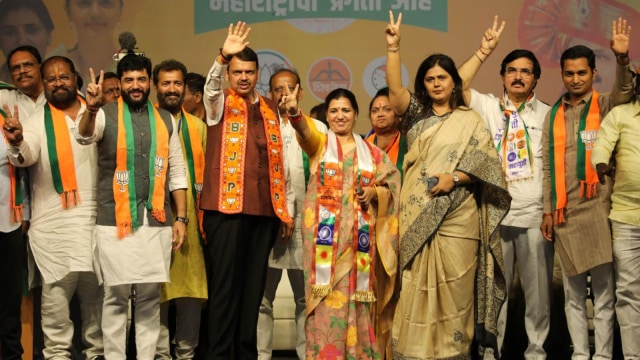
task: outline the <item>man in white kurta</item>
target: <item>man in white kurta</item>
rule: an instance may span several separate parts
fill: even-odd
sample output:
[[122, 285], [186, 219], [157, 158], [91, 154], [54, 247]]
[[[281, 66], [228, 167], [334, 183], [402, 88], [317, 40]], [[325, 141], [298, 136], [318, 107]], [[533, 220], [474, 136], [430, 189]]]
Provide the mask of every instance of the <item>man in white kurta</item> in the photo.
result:
[[[83, 118], [76, 132], [77, 142], [98, 145], [98, 208], [95, 233], [101, 272], [104, 282], [105, 294], [103, 318], [110, 320], [103, 323], [105, 358], [112, 360], [124, 360], [126, 356], [126, 337], [127, 315], [130, 293], [135, 292], [135, 309], [133, 313], [135, 321], [137, 359], [146, 360], [154, 359], [160, 328], [160, 284], [169, 281], [169, 268], [173, 240], [176, 251], [181, 246], [186, 229], [186, 196], [187, 180], [180, 141], [172, 115], [163, 109], [155, 109], [148, 100], [150, 85], [151, 63], [149, 59], [131, 53], [118, 62], [118, 73], [122, 86], [122, 98], [97, 110], [101, 100], [101, 80], [97, 85], [93, 76], [87, 88], [87, 102], [93, 110], [90, 116]], [[131, 221], [129, 231], [124, 232], [118, 217], [115, 195], [117, 191], [124, 192], [131, 189], [128, 195]], [[163, 172], [166, 180], [162, 192], [162, 209], [155, 208], [154, 201], [149, 201], [149, 193], [160, 190], [151, 186], [163, 178]], [[119, 149], [125, 149], [129, 164], [124, 171], [116, 171]], [[157, 140], [160, 144], [160, 133], [153, 138], [154, 131], [162, 131], [162, 127], [166, 128], [169, 139], [154, 149], [152, 144]], [[117, 149], [119, 132], [130, 140], [124, 147]], [[173, 213], [168, 199], [170, 193], [175, 205], [175, 223], [172, 230]], [[157, 149], [168, 147], [168, 154], [165, 158]], [[122, 113], [128, 113], [129, 117], [120, 118]], [[120, 177], [121, 173], [126, 173], [126, 178]], [[156, 214], [164, 213], [164, 219]], [[115, 180], [119, 185], [115, 189]]]
[[[257, 341], [258, 345], [258, 356], [260, 360], [270, 360], [272, 352], [273, 328], [274, 323], [273, 312], [273, 303], [278, 285], [281, 279], [283, 270], [286, 269], [295, 304], [296, 340], [296, 353], [300, 359], [305, 359], [305, 335], [304, 328], [306, 316], [306, 305], [304, 289], [304, 277], [302, 255], [302, 219], [301, 212], [307, 187], [309, 170], [309, 161], [297, 141], [295, 130], [286, 116], [280, 118], [280, 125], [285, 163], [285, 172], [287, 179], [287, 202], [289, 213], [294, 215], [294, 230], [290, 239], [278, 238], [270, 254], [264, 294], [261, 302], [258, 323]], [[271, 75], [269, 95], [274, 102], [279, 103], [281, 97], [286, 93], [285, 86], [293, 91], [296, 85], [300, 85], [299, 75], [294, 71], [287, 69], [280, 69]], [[325, 125], [319, 121], [314, 120], [315, 125], [321, 132], [326, 133], [327, 129]], [[298, 102], [302, 97], [302, 88], [298, 93]]]
[[51, 157], [48, 143], [54, 140], [47, 136], [45, 128], [45, 108], [41, 108], [26, 120], [20, 134], [13, 132], [14, 144], [9, 150], [9, 160], [16, 166], [29, 168], [32, 198], [32, 212], [29, 242], [36, 263], [42, 275], [42, 325], [45, 341], [44, 358], [70, 358], [74, 326], [69, 317], [69, 303], [74, 294], [79, 296], [82, 318], [82, 336], [87, 348], [83, 350], [87, 360], [103, 355], [101, 324], [101, 315], [103, 292], [94, 273], [92, 236], [96, 217], [96, 162], [97, 154], [95, 146], [82, 146], [74, 141], [72, 133], [86, 110], [85, 105], [77, 98], [76, 75], [71, 60], [55, 56], [42, 64], [45, 76], [45, 95], [49, 106], [64, 112], [70, 142], [60, 146], [68, 146], [72, 149], [79, 200], [75, 205], [71, 200], [65, 209], [61, 196], [54, 186]]

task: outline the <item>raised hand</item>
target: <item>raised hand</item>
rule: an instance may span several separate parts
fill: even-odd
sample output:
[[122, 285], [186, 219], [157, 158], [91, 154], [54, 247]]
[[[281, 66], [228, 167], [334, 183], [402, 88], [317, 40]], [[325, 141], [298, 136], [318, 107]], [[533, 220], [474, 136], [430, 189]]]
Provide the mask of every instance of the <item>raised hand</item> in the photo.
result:
[[495, 15], [492, 27], [486, 30], [483, 35], [481, 43], [481, 48], [489, 51], [493, 51], [497, 46], [499, 42], [500, 37], [506, 25], [506, 21], [502, 21], [499, 27], [498, 26], [499, 19], [497, 15]]
[[93, 68], [90, 68], [90, 82], [88, 83], [85, 97], [86, 101], [87, 107], [90, 111], [95, 112], [102, 104], [102, 86], [104, 77], [104, 73], [101, 69], [99, 78], [96, 84], [95, 78], [95, 74]]
[[611, 42], [610, 46], [612, 51], [617, 55], [627, 54], [628, 53], [631, 30], [631, 26], [627, 24], [626, 19], [618, 18], [616, 22], [615, 19], [612, 23], [612, 33]]
[[246, 41], [251, 31], [251, 27], [247, 27], [246, 22], [239, 21], [235, 27], [232, 23], [229, 26], [228, 34], [226, 38], [221, 51], [224, 57], [228, 57], [232, 56], [240, 52], [250, 44]]
[[402, 13], [399, 13], [398, 16], [397, 21], [394, 20], [394, 16], [393, 11], [390, 10], [389, 13], [390, 21], [386, 28], [385, 33], [386, 34], [387, 46], [389, 48], [398, 48], [400, 44], [400, 27], [402, 20]]
[[14, 104], [14, 109], [13, 114], [7, 105], [3, 105], [3, 109], [6, 114], [5, 122], [3, 127], [3, 131], [6, 138], [9, 143], [14, 146], [19, 146], [23, 139], [22, 133], [23, 129], [21, 124], [19, 120], [19, 113], [18, 106]]
[[285, 94], [281, 97], [279, 102], [278, 107], [281, 113], [285, 113], [290, 116], [295, 116], [299, 114], [298, 103], [299, 84], [298, 83], [292, 92], [288, 86], [284, 86], [284, 90]]

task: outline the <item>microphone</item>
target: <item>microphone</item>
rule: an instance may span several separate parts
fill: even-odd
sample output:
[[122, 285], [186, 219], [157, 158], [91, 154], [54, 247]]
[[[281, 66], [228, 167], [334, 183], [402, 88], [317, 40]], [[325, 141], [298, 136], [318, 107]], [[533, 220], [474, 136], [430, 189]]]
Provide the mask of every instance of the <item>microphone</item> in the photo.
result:
[[[356, 195], [361, 196], [364, 194], [364, 190], [359, 186], [357, 186], [355, 190]], [[367, 203], [363, 201], [359, 201], [362, 209], [364, 212], [368, 211], [368, 205]]]
[[140, 52], [135, 52], [137, 41], [133, 33], [128, 31], [120, 33], [118, 38], [120, 49], [113, 56], [114, 61], [120, 61], [124, 57], [129, 54], [134, 54], [140, 56], [144, 56], [144, 53]]
[[130, 32], [126, 31], [121, 33], [120, 34], [118, 39], [121, 49], [132, 50], [136, 48], [136, 45], [137, 41], [134, 35]]

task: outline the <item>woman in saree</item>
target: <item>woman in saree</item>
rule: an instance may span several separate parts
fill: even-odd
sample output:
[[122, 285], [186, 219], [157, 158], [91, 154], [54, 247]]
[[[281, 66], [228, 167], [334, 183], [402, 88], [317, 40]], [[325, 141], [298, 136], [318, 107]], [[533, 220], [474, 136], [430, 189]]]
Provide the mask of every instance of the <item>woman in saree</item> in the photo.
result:
[[336, 89], [326, 97], [327, 115], [330, 131], [325, 135], [316, 130], [315, 126], [298, 109], [296, 97], [298, 89], [292, 94], [285, 95], [279, 106], [281, 113], [286, 113], [297, 132], [299, 144], [310, 158], [310, 179], [304, 204], [302, 229], [307, 302], [306, 337], [306, 359], [384, 359], [390, 351], [390, 336], [394, 304], [393, 298], [396, 279], [398, 239], [398, 199], [400, 187], [400, 174], [384, 151], [364, 141], [353, 129], [359, 106], [353, 93], [345, 89]]
[[390, 24], [386, 27], [387, 50], [386, 78], [390, 93], [389, 99], [394, 112], [402, 117], [400, 128], [407, 134], [409, 150], [405, 156], [403, 189], [401, 194], [399, 267], [401, 288], [393, 323], [392, 337], [394, 359], [470, 359], [474, 337], [481, 347], [496, 347], [496, 324], [498, 312], [505, 295], [502, 254], [498, 226], [508, 209], [510, 202], [502, 169], [488, 131], [478, 114], [463, 106], [462, 81], [451, 58], [441, 54], [431, 55], [422, 62], [416, 74], [414, 94], [402, 86], [399, 49], [401, 13], [396, 23], [390, 11]]

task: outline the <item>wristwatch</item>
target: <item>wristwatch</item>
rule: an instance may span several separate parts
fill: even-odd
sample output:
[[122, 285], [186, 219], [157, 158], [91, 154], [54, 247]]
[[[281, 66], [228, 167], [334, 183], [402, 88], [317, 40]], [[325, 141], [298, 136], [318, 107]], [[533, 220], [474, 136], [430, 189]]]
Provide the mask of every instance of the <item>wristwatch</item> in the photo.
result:
[[175, 221], [183, 222], [186, 226], [187, 224], [188, 226], [189, 220], [187, 217], [178, 217], [180, 216], [176, 217]]
[[459, 183], [459, 178], [457, 174], [458, 173], [453, 172], [452, 175], [454, 183], [454, 187], [458, 187]]

